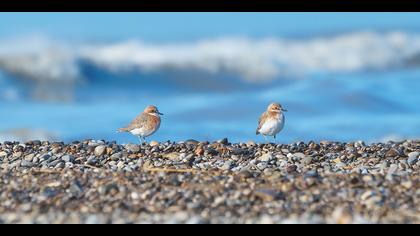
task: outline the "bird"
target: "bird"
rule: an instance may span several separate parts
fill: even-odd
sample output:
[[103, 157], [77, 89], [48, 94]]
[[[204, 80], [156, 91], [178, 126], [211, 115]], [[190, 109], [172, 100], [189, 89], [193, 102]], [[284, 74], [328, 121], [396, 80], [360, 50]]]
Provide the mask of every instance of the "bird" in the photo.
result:
[[273, 136], [275, 140], [276, 139], [276, 135], [284, 128], [285, 122], [285, 117], [283, 113], [288, 111], [282, 107], [279, 103], [271, 103], [268, 107], [266, 111], [260, 116], [257, 130], [256, 131], [256, 135], [262, 134], [265, 140], [267, 141], [266, 135], [267, 136]]
[[163, 114], [159, 111], [157, 107], [153, 105], [150, 105], [145, 108], [143, 112], [136, 117], [127, 127], [118, 129], [119, 132], [128, 132], [138, 137], [140, 142], [146, 142], [145, 138], [150, 136], [154, 134], [160, 127], [161, 121], [161, 117]]

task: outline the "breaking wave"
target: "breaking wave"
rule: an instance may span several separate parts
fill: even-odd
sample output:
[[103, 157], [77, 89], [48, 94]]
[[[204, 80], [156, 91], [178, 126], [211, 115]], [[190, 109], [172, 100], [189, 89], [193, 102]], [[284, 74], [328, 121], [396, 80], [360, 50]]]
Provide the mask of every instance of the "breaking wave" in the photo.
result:
[[366, 70], [383, 70], [420, 65], [420, 35], [401, 32], [378, 33], [374, 32], [355, 32], [336, 36], [299, 39], [268, 38], [264, 39], [236, 38], [226, 38], [210, 39], [187, 43], [157, 44], [150, 44], [135, 40], [104, 44], [92, 44], [88, 43], [72, 45], [43, 38], [30, 38], [4, 41], [0, 42], [0, 69], [23, 78], [41, 81], [73, 81], [86, 77], [80, 67], [81, 62], [92, 64], [98, 68], [116, 73], [137, 70], [148, 72], [167, 70], [192, 71], [199, 71], [212, 74], [225, 73], [233, 74], [245, 80], [255, 82], [316, 72], [354, 72]]

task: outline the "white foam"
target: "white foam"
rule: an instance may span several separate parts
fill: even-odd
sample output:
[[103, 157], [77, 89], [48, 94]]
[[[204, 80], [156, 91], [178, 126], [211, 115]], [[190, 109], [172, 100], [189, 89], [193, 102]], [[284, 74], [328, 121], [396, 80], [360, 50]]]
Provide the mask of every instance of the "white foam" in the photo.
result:
[[47, 140], [51, 141], [58, 140], [57, 135], [54, 133], [47, 131], [39, 129], [27, 129], [23, 128], [21, 129], [16, 129], [5, 131], [0, 131], [0, 142], [10, 141], [14, 141], [25, 142], [32, 140]]
[[104, 69], [113, 71], [117, 73], [129, 70], [157, 71], [170, 69], [177, 70], [196, 70], [208, 73], [232, 73], [252, 82], [321, 71], [330, 72], [351, 72], [370, 69], [385, 70], [391, 67], [404, 66], [405, 62], [414, 56], [420, 54], [420, 36], [403, 32], [376, 33], [372, 32], [356, 32], [329, 37], [321, 37], [297, 40], [293, 39], [269, 38], [257, 40], [246, 38], [227, 38], [210, 39], [188, 43], [156, 44], [147, 44], [141, 41], [135, 40], [106, 44], [89, 44], [79, 45], [71, 50], [63, 44], [46, 40], [39, 40], [38, 45], [34, 42], [31, 50], [27, 49], [28, 53], [21, 49], [19, 53], [15, 53], [2, 43], [0, 47], [0, 68], [20, 74], [28, 77], [58, 79], [69, 78], [78, 78], [82, 76], [77, 64], [77, 60], [84, 60]]
[[34, 36], [23, 39], [5, 40], [7, 41], [0, 42], [0, 68], [9, 73], [14, 74], [20, 77], [41, 81], [72, 81], [81, 77], [77, 63], [77, 57], [67, 45], [56, 42], [43, 37]]

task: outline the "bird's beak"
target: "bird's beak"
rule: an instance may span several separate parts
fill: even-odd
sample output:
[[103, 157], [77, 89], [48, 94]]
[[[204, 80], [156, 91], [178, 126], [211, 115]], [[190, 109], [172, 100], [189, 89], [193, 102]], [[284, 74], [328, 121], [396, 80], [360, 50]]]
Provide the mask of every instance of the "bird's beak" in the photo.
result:
[[160, 115], [165, 115], [163, 113], [159, 112], [157, 113]]
[[286, 112], [289, 110], [283, 109], [281, 109], [281, 111]]

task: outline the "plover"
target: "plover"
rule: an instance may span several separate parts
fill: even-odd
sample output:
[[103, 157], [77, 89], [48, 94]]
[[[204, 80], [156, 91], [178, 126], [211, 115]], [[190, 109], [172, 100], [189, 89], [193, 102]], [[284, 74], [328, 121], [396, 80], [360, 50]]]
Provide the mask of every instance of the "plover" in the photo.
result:
[[160, 115], [164, 115], [163, 114], [159, 112], [158, 108], [155, 106], [151, 105], [147, 107], [146, 107], [144, 111], [139, 115], [125, 128], [121, 128], [117, 131], [122, 132], [129, 132], [133, 135], [139, 137], [140, 142], [145, 141], [146, 141], [145, 138], [152, 135], [153, 134], [159, 129], [161, 121]]
[[275, 140], [276, 139], [276, 135], [284, 128], [285, 122], [285, 118], [283, 112], [287, 112], [287, 110], [283, 109], [281, 105], [278, 103], [272, 103], [268, 106], [267, 111], [266, 111], [262, 114], [259, 120], [259, 124], [257, 130], [256, 129], [256, 134], [262, 134], [267, 141], [266, 136], [273, 136]]

